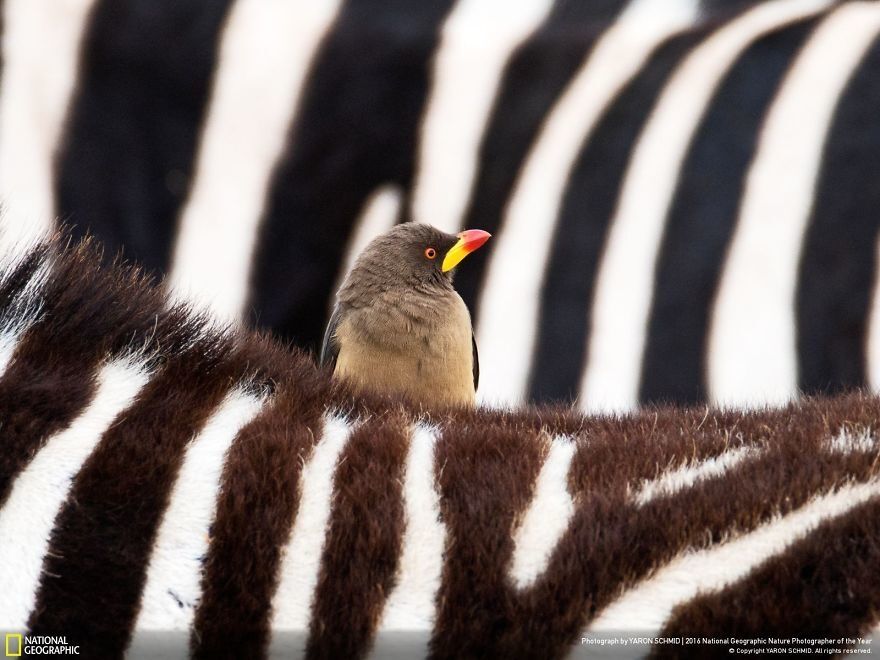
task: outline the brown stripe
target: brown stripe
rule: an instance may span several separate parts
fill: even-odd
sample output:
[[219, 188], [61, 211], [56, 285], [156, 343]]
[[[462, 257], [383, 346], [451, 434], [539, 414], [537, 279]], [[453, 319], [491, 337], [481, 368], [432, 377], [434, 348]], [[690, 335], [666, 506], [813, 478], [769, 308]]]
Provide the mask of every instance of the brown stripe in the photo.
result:
[[202, 598], [195, 614], [191, 644], [195, 658], [259, 658], [265, 656], [269, 633], [271, 600], [276, 588], [282, 550], [289, 536], [299, 503], [301, 470], [321, 435], [323, 401], [326, 397], [327, 383], [318, 378], [314, 365], [304, 360], [291, 360], [289, 355], [267, 344], [262, 349], [261, 361], [287, 369], [273, 378], [278, 384], [271, 407], [241, 431], [230, 449], [225, 463], [216, 517], [211, 529], [211, 540], [202, 578]]
[[[787, 551], [763, 563], [745, 578], [720, 591], [697, 597], [674, 611], [661, 636], [693, 635], [700, 636], [717, 636], [722, 630], [724, 635], [747, 639], [774, 637], [807, 637], [852, 638], [865, 633], [876, 620], [880, 610], [880, 500], [876, 498], [835, 519], [826, 521], [804, 539], [797, 542]], [[668, 656], [670, 650], [658, 646], [653, 655]]]
[[[864, 479], [872, 472], [871, 459], [864, 455], [828, 455], [824, 444], [845, 423], [865, 425], [877, 416], [877, 401], [854, 395], [829, 407], [827, 401], [806, 401], [795, 411], [794, 407], [771, 413], [743, 415], [739, 420], [725, 414], [703, 421], [699, 433], [694, 427], [690, 435], [661, 424], [659, 438], [670, 438], [687, 455], [687, 443], [698, 448], [704, 441], [740, 432], [749, 441], [760, 440], [768, 444], [764, 458], [747, 462], [721, 477], [703, 482], [675, 496], [659, 499], [635, 511], [624, 508], [616, 519], [588, 514], [584, 529], [600, 530], [607, 543], [590, 545], [589, 553], [594, 555], [586, 569], [595, 577], [595, 585], [590, 591], [590, 617], [610, 602], [620, 590], [646, 577], [653, 568], [665, 564], [688, 547], [705, 547], [718, 542], [725, 533], [750, 530], [777, 514], [784, 514], [800, 506], [816, 493], [827, 491], [851, 477]], [[579, 547], [588, 547], [590, 534], [576, 533], [580, 540], [568, 548], [568, 554], [558, 552], [552, 559], [552, 566], [563, 564]], [[679, 427], [687, 429], [686, 414], [680, 414]], [[708, 431], [710, 437], [699, 437], [703, 431]], [[580, 464], [581, 478], [587, 466]], [[578, 530], [577, 518], [571, 529]], [[642, 445], [651, 453], [650, 443]]]
[[507, 587], [507, 569], [513, 550], [512, 530], [515, 518], [528, 504], [548, 445], [547, 438], [534, 431], [528, 432], [517, 426], [463, 424], [452, 424], [443, 431], [435, 449], [437, 482], [440, 494], [441, 515], [448, 529], [446, 557], [438, 600], [437, 622], [430, 646], [431, 656], [437, 658], [487, 657], [519, 657], [517, 653], [503, 654], [505, 636], [510, 633], [512, 614], [511, 592]]
[[[440, 608], [432, 648], [433, 657], [487, 656], [508, 657], [555, 657], [565, 654], [591, 618], [627, 587], [634, 584], [687, 548], [708, 546], [735, 529], [749, 530], [773, 516], [797, 508], [816, 492], [826, 491], [851, 477], [864, 478], [873, 471], [871, 456], [860, 455], [841, 456], [824, 452], [824, 444], [844, 422], [864, 426], [878, 418], [878, 400], [855, 395], [829, 406], [827, 401], [808, 401], [796, 408], [750, 415], [661, 410], [623, 419], [601, 418], [587, 421], [569, 476], [569, 486], [577, 505], [572, 521], [550, 558], [548, 569], [531, 588], [516, 592], [506, 579], [512, 551], [510, 536], [515, 513], [523, 510], [522, 493], [533, 478], [522, 466], [540, 467], [533, 440], [524, 444], [527, 433], [515, 430], [506, 446], [491, 440], [497, 429], [459, 432], [464, 449], [457, 448], [448, 430], [437, 449], [443, 513], [451, 539], [439, 600]], [[637, 508], [626, 491], [668, 467], [719, 454], [727, 443], [738, 444], [740, 435], [747, 443], [764, 442], [768, 446], [761, 458], [743, 463], [720, 477], [701, 482], [675, 495], [661, 497]]]
[[162, 370], [147, 384], [127, 414], [109, 429], [74, 480], [70, 496], [57, 518], [29, 627], [34, 635], [68, 635], [93, 657], [120, 658], [129, 640], [145, 578], [152, 545], [187, 444], [244, 370], [244, 362], [230, 356], [230, 343], [226, 338], [198, 340], [178, 356], [170, 358]]
[[18, 349], [14, 360], [0, 381], [0, 417], [3, 421], [3, 436], [4, 450], [0, 456], [0, 507], [4, 504], [9, 495], [14, 479], [27, 465], [48, 437], [66, 428], [87, 405], [95, 392], [96, 361], [80, 355], [81, 361], [62, 357], [54, 362], [47, 361], [56, 356], [46, 355], [46, 335], [41, 333], [42, 337], [32, 333]]
[[402, 482], [408, 445], [409, 428], [401, 416], [393, 414], [365, 422], [355, 430], [343, 451], [335, 475], [333, 501], [327, 537], [313, 603], [307, 650], [308, 658], [361, 658], [369, 651], [386, 598], [393, 588], [401, 549], [404, 520]]
[[96, 373], [100, 360], [107, 355], [121, 352], [130, 344], [144, 346], [150, 337], [155, 345], [164, 339], [156, 328], [168, 328], [180, 312], [163, 311], [163, 298], [136, 269], [118, 267], [99, 271], [97, 251], [89, 244], [46, 258], [53, 265], [51, 277], [40, 296], [42, 304], [40, 320], [23, 336], [15, 350], [14, 358], [0, 381], [0, 417], [3, 421], [4, 451], [0, 460], [0, 506], [8, 496], [13, 479], [29, 462], [49, 436], [66, 428], [87, 405], [94, 393]]
[[[517, 593], [510, 585], [507, 574], [513, 550], [511, 534], [516, 518], [526, 508], [547, 447], [545, 438], [519, 424], [493, 427], [490, 434], [473, 419], [461, 426], [451, 425], [438, 445], [438, 480], [441, 485], [443, 515], [453, 540], [448, 548], [435, 637], [432, 643], [432, 657], [486, 656], [554, 657], [563, 653], [580, 630], [594, 599], [619, 587], [622, 577], [614, 571], [615, 556], [646, 544], [643, 537], [634, 540], [623, 535], [640, 516], [650, 522], [651, 514], [640, 514], [628, 503], [626, 486], [657, 475], [659, 468], [691, 458], [705, 458], [721, 453], [731, 441], [722, 434], [710, 436], [707, 426], [707, 442], [696, 445], [681, 426], [669, 433], [674, 414], [666, 410], [625, 419], [597, 418], [584, 421], [579, 447], [571, 470], [570, 489], [579, 501], [573, 522], [551, 559], [548, 571], [530, 588]], [[707, 422], [705, 409], [685, 415], [694, 429]], [[607, 588], [602, 579], [615, 578]]]

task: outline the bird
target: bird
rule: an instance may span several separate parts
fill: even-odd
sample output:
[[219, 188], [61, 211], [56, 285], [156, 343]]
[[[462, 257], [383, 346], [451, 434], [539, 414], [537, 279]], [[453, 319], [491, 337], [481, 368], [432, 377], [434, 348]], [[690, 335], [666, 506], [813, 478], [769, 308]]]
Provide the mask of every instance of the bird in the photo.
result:
[[320, 365], [330, 369], [334, 379], [346, 381], [355, 391], [399, 395], [423, 405], [443, 405], [474, 406], [479, 379], [479, 359], [469, 311], [452, 284], [454, 270], [465, 257], [483, 245], [492, 236], [487, 232], [473, 228], [453, 235], [423, 223], [404, 222], [372, 240], [357, 257], [352, 268], [337, 292], [334, 307], [324, 335], [319, 361]]

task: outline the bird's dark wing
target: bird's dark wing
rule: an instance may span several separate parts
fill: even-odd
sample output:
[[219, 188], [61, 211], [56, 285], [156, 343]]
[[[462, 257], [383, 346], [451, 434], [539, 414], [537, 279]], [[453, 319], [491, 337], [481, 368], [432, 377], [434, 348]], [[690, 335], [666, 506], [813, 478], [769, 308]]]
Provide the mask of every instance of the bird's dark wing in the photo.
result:
[[327, 326], [324, 336], [319, 359], [319, 366], [329, 366], [332, 372], [335, 368], [336, 363], [340, 348], [338, 343], [334, 335], [341, 319], [341, 311], [339, 305], [336, 305]]
[[479, 384], [479, 357], [478, 353], [477, 344], [474, 335], [472, 331], [472, 344], [473, 366], [474, 392], [476, 392]]

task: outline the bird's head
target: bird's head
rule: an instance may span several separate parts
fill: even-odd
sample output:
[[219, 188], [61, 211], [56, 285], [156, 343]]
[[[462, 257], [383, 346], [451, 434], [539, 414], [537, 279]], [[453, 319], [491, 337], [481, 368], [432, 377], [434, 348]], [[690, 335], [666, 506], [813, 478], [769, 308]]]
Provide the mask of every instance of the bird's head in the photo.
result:
[[446, 284], [450, 283], [455, 268], [466, 256], [480, 247], [489, 239], [490, 233], [480, 230], [465, 230], [456, 235], [448, 234], [426, 224], [410, 222], [397, 225], [389, 231], [373, 240], [358, 257], [351, 275], [358, 279], [410, 287], [434, 283]]

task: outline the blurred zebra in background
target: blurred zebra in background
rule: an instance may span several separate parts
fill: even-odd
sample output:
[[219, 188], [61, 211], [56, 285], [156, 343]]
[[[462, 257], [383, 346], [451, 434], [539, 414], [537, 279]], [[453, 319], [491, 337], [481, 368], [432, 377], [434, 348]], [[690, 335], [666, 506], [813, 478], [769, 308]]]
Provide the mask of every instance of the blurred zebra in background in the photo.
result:
[[487, 403], [576, 399], [582, 409], [630, 409], [642, 402], [782, 403], [798, 393], [880, 386], [880, 305], [875, 270], [880, 202], [880, 6], [876, 2], [668, 0], [517, 0], [426, 0], [417, 4], [396, 0], [4, 0], [0, 81], [0, 196], [7, 207], [4, 242], [40, 234], [55, 217], [160, 273], [182, 294], [204, 301], [218, 314], [271, 330], [303, 347], [317, 346], [334, 290], [354, 252], [392, 223], [413, 218], [450, 231], [474, 226], [497, 234], [493, 247], [459, 272], [457, 286], [473, 312], [482, 361], [481, 397]]

